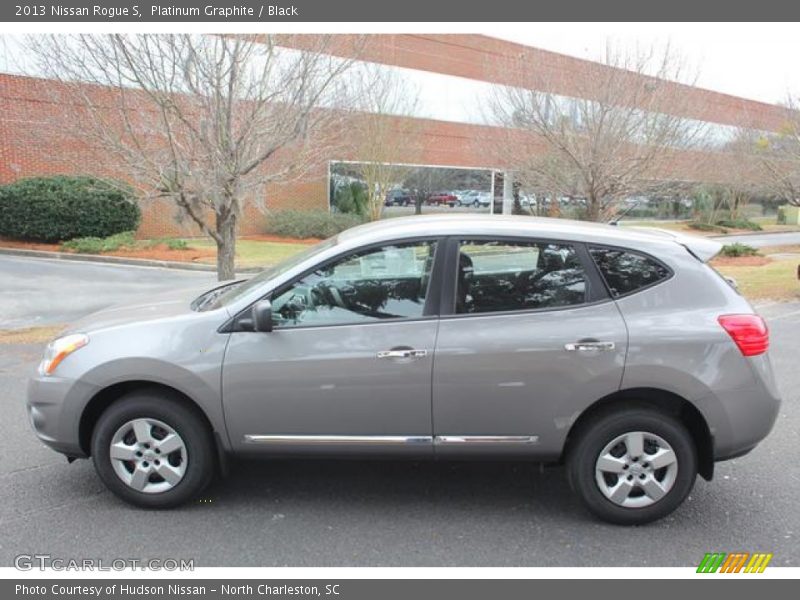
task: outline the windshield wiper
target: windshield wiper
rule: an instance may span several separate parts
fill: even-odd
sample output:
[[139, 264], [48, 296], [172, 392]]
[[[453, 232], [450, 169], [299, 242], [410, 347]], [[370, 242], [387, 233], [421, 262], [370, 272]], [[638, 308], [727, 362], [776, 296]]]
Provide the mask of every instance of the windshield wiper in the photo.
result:
[[195, 311], [201, 312], [210, 308], [213, 308], [216, 301], [221, 295], [234, 287], [239, 285], [246, 280], [239, 280], [226, 283], [220, 286], [206, 292], [194, 300], [191, 305], [191, 309]]

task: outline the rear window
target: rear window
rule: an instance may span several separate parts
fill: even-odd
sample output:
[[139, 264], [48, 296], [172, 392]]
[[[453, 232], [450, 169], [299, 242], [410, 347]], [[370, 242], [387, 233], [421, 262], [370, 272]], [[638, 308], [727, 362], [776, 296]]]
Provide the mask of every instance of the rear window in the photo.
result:
[[586, 302], [586, 279], [583, 266], [573, 246], [561, 244], [505, 241], [463, 240], [460, 245], [456, 306], [456, 313], [486, 313], [538, 309], [547, 309], [578, 305]]
[[590, 254], [597, 265], [613, 297], [620, 297], [637, 291], [653, 285], [668, 278], [671, 273], [663, 264], [651, 257], [637, 252], [615, 248], [591, 247]]

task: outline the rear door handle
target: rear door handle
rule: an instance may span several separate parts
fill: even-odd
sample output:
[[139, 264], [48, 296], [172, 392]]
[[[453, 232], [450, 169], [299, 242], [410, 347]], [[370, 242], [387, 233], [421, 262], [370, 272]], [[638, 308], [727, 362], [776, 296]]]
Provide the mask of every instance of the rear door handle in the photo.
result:
[[610, 341], [587, 342], [566, 343], [564, 347], [568, 351], [609, 351], [615, 349], [615, 343]]
[[398, 358], [421, 358], [427, 356], [427, 350], [407, 349], [392, 349], [394, 350], [380, 351], [377, 353], [377, 357], [381, 359]]

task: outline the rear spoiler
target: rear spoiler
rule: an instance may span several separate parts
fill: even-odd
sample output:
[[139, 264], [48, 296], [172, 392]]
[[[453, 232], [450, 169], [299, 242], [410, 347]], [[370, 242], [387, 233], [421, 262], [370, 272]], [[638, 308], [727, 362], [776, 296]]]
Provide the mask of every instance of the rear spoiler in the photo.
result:
[[683, 246], [694, 256], [702, 262], [707, 262], [719, 253], [724, 245], [715, 239], [662, 229], [652, 228], [636, 228], [639, 232], [644, 232], [670, 239]]

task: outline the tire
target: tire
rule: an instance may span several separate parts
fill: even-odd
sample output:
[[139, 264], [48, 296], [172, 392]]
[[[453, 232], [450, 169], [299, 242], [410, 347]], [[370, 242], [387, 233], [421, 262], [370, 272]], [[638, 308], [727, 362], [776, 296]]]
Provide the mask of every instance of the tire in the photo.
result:
[[[212, 480], [215, 469], [215, 458], [213, 440], [207, 425], [199, 414], [170, 395], [159, 390], [144, 390], [131, 393], [121, 398], [102, 413], [93, 431], [91, 445], [92, 456], [96, 471], [103, 482], [113, 493], [126, 502], [143, 508], [172, 508], [188, 502], [198, 496]], [[119, 458], [111, 458], [112, 444]]]
[[697, 474], [697, 460], [696, 451], [691, 435], [681, 423], [670, 415], [655, 409], [629, 407], [607, 412], [581, 427], [567, 456], [567, 473], [570, 484], [588, 510], [601, 519], [615, 524], [636, 525], [651, 522], [670, 514], [682, 503], [693, 487]]

